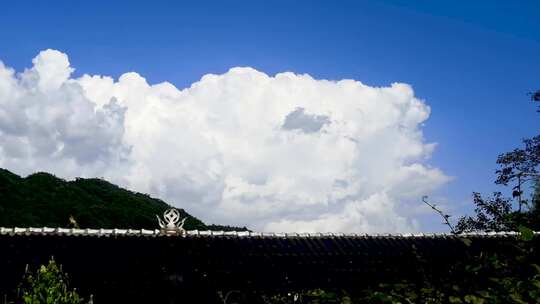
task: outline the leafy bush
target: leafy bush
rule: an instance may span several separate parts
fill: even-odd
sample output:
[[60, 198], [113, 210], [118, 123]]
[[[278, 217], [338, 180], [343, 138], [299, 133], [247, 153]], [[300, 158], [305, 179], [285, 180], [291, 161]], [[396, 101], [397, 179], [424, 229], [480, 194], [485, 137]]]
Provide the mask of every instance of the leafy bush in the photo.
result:
[[47, 265], [41, 265], [38, 270], [34, 273], [28, 271], [28, 266], [24, 276], [23, 281], [20, 286], [18, 292], [21, 302], [25, 304], [76, 304], [85, 303], [75, 289], [69, 289], [68, 282], [68, 276], [64, 273], [59, 265], [52, 258]]
[[[353, 289], [343, 290], [335, 289], [289, 290], [274, 293], [270, 292], [262, 295], [265, 304], [298, 304], [302, 303], [323, 304], [352, 304], [369, 303], [382, 304], [449, 303], [470, 304], [513, 303], [517, 304], [540, 303], [540, 267], [538, 263], [538, 246], [533, 240], [534, 236], [531, 231], [524, 229], [521, 233], [521, 241], [515, 242], [501, 242], [501, 246], [510, 246], [510, 252], [484, 252], [470, 254], [466, 260], [450, 265], [445, 276], [429, 272], [430, 261], [417, 253], [418, 271], [422, 274], [420, 279], [416, 281], [403, 281], [395, 283], [389, 283], [383, 282], [369, 286], [359, 286]], [[475, 239], [462, 239], [467, 246], [475, 246]], [[250, 303], [237, 301], [222, 301], [226, 304], [237, 303]]]

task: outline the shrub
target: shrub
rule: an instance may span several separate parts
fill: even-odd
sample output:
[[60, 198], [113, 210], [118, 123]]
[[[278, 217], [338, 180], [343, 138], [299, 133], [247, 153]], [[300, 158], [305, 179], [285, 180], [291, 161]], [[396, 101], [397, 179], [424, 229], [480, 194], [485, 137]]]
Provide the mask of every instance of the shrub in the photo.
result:
[[84, 302], [75, 289], [70, 289], [68, 285], [68, 276], [63, 272], [61, 267], [51, 258], [47, 266], [41, 265], [35, 273], [30, 272], [27, 267], [23, 280], [18, 289], [18, 293], [21, 303], [28, 304], [79, 304]]

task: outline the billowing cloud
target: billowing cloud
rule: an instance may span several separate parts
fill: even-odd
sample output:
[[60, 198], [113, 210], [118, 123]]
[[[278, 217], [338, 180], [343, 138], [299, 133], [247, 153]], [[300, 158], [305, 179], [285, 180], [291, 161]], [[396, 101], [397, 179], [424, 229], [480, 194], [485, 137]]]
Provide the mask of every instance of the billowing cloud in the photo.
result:
[[371, 87], [354, 80], [329, 81], [315, 79], [308, 75], [286, 72], [271, 76], [251, 68], [233, 68], [221, 75], [207, 74], [188, 88], [180, 90], [170, 83], [150, 84], [137, 73], [125, 73], [117, 80], [107, 76], [89, 75], [74, 79], [67, 55], [54, 50], [45, 50], [33, 59], [33, 68], [17, 73], [0, 62], [0, 166], [25, 174], [40, 170], [49, 171], [66, 178], [78, 176], [100, 176], [135, 190], [155, 195], [185, 209], [208, 222], [249, 226], [254, 229], [268, 231], [405, 232], [419, 229], [408, 207], [450, 179], [442, 172], [425, 164], [435, 146], [423, 140], [421, 125], [429, 116], [429, 107], [415, 96], [410, 85], [397, 83], [381, 88]]

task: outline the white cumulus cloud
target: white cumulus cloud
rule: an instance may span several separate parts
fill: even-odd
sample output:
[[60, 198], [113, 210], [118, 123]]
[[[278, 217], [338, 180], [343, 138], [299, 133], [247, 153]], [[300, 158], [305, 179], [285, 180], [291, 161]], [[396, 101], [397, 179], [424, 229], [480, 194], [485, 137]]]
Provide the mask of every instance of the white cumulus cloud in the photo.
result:
[[67, 55], [55, 50], [44, 50], [33, 61], [33, 67], [19, 73], [0, 62], [0, 166], [22, 174], [38, 171], [48, 171], [66, 178], [78, 176], [100, 176], [134, 190], [158, 196], [208, 222], [248, 226], [254, 230], [313, 232], [403, 232], [421, 229], [409, 211], [411, 204], [417, 204], [421, 195], [429, 193], [449, 180], [442, 171], [425, 164], [435, 147], [423, 139], [421, 125], [429, 116], [430, 108], [415, 96], [410, 85], [398, 83], [385, 87], [371, 87], [354, 80], [329, 81], [315, 79], [308, 75], [286, 72], [271, 76], [251, 68], [233, 68], [221, 75], [207, 74], [188, 88], [180, 89], [169, 83], [150, 84], [136, 72], [125, 73], [117, 80], [107, 76], [88, 75], [74, 79]]

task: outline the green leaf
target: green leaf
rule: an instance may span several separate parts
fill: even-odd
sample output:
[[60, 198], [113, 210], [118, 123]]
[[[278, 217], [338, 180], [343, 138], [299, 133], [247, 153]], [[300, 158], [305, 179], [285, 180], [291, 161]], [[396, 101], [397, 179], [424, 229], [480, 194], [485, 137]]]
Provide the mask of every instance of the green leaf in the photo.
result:
[[471, 240], [467, 238], [462, 238], [461, 241], [468, 247], [470, 247], [472, 243], [472, 240]]
[[515, 293], [511, 294], [510, 295], [511, 299], [518, 303], [523, 304], [527, 304], [527, 302], [523, 301], [520, 295]]
[[534, 234], [533, 230], [524, 226], [520, 226], [519, 228], [521, 239], [525, 241], [529, 241], [533, 239], [534, 235]]
[[485, 300], [481, 298], [477, 297], [473, 295], [466, 295], [464, 298], [464, 299], [466, 303], [477, 304], [484, 304], [485, 302]]

